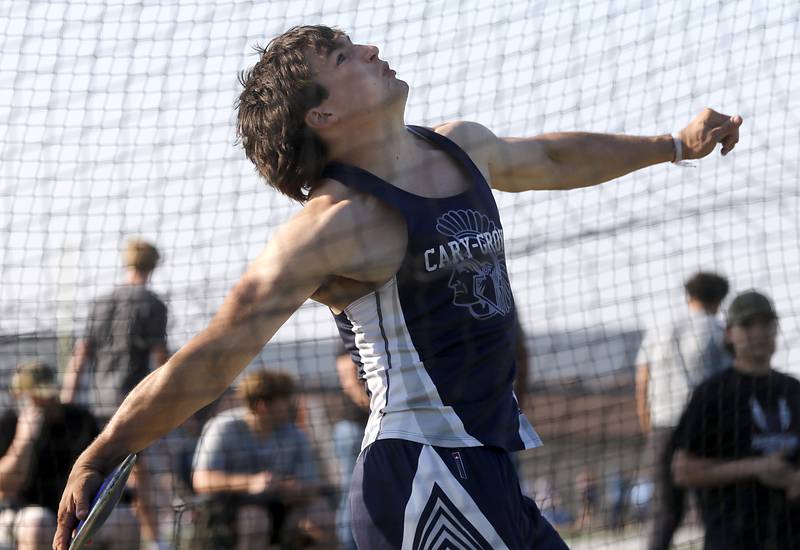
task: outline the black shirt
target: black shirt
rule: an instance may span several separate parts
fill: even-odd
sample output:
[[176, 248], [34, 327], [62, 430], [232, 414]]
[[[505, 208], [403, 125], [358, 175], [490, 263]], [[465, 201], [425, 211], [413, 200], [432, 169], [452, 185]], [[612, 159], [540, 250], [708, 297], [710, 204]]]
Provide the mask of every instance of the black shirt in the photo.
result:
[[[705, 381], [697, 387], [679, 423], [677, 435], [677, 446], [698, 457], [722, 460], [731, 460], [767, 455], [783, 451], [787, 461], [797, 467], [800, 463], [800, 381], [774, 370], [764, 376], [751, 376], [729, 369]], [[753, 478], [722, 486], [703, 488], [696, 490], [706, 533], [705, 549], [787, 550], [800, 549], [800, 500], [789, 502], [784, 491], [768, 488]]]
[[[97, 423], [89, 411], [81, 407], [73, 405], [61, 405], [64, 415], [59, 419], [45, 418], [41, 431], [34, 444], [31, 469], [25, 484], [20, 491], [17, 503], [22, 506], [35, 505], [42, 506], [56, 512], [72, 466], [79, 454], [91, 443], [98, 433]], [[12, 410], [7, 410], [0, 417], [0, 456], [5, 454], [13, 441], [17, 424], [17, 414]]]
[[90, 408], [97, 417], [106, 419], [112, 416], [130, 390], [150, 372], [150, 352], [157, 345], [166, 346], [167, 307], [159, 297], [143, 286], [123, 285], [118, 287], [110, 294], [94, 302], [87, 324], [85, 337], [90, 353], [95, 359], [91, 373], [90, 392]]

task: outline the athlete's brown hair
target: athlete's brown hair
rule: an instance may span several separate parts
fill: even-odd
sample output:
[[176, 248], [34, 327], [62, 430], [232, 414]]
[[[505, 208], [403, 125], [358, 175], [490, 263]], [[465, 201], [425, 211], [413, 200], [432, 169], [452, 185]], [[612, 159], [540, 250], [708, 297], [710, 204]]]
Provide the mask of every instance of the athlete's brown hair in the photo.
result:
[[327, 159], [325, 143], [305, 124], [304, 118], [308, 110], [319, 105], [328, 95], [327, 89], [315, 82], [304, 52], [309, 49], [322, 53], [333, 48], [335, 39], [342, 35], [341, 31], [325, 26], [300, 26], [292, 28], [275, 38], [265, 47], [255, 46], [261, 58], [253, 67], [238, 76], [243, 88], [237, 102], [237, 136], [249, 159], [267, 183], [282, 193], [300, 202], [305, 202], [310, 192], [320, 178]]

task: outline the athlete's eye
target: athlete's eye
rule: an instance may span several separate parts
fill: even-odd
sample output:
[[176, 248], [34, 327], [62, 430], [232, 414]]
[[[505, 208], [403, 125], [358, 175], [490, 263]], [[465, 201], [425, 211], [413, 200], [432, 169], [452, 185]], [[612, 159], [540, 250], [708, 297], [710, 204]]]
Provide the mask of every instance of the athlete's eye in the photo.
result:
[[337, 66], [343, 63], [345, 59], [345, 55], [342, 53], [337, 54], [336, 63]]

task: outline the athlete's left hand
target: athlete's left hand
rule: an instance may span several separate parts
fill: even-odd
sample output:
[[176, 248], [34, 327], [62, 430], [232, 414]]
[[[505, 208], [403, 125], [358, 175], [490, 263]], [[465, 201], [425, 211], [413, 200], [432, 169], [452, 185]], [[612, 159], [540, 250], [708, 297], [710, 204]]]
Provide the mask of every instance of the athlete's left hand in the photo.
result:
[[722, 144], [721, 155], [727, 155], [739, 141], [739, 128], [744, 120], [738, 115], [731, 116], [717, 112], [707, 107], [699, 114], [683, 129], [677, 134], [682, 143], [682, 159], [698, 159], [706, 156], [712, 152], [718, 143]]

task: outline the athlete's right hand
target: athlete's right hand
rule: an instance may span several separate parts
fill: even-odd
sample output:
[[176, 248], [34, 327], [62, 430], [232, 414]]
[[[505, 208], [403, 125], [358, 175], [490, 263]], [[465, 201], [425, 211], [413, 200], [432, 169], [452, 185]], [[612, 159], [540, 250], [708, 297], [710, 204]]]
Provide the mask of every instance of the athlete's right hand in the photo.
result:
[[71, 542], [73, 532], [79, 521], [87, 518], [92, 499], [103, 480], [103, 476], [99, 469], [93, 466], [81, 455], [73, 466], [60, 502], [57, 517], [57, 528], [53, 544], [54, 550], [68, 550]]

